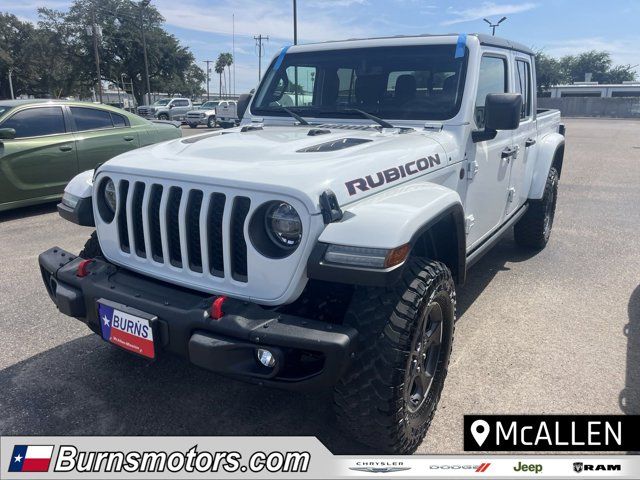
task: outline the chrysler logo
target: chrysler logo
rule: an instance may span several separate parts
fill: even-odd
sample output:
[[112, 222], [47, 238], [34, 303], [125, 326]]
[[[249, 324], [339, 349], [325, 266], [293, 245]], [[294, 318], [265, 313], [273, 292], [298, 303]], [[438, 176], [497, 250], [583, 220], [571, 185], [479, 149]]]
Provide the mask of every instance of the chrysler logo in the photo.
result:
[[410, 470], [412, 467], [390, 467], [382, 466], [378, 467], [374, 466], [370, 466], [366, 467], [349, 467], [350, 470], [371, 473], [386, 473], [403, 471]]

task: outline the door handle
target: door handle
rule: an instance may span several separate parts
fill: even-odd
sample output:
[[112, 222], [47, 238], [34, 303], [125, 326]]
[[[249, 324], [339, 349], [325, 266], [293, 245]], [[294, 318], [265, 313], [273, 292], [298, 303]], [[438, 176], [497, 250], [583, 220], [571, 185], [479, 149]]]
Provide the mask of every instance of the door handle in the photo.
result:
[[129, 142], [130, 141], [134, 140], [134, 137], [132, 136], [127, 136], [123, 137], [125, 141]]
[[517, 159], [518, 150], [519, 150], [517, 146], [513, 146], [515, 147], [507, 147], [501, 151], [501, 158], [503, 159], [507, 159], [507, 160], [512, 157]]
[[525, 143], [525, 147], [528, 148], [536, 144], [536, 140], [532, 138], [528, 138]]
[[74, 148], [70, 145], [63, 145], [59, 147], [59, 150], [65, 152], [71, 151]]

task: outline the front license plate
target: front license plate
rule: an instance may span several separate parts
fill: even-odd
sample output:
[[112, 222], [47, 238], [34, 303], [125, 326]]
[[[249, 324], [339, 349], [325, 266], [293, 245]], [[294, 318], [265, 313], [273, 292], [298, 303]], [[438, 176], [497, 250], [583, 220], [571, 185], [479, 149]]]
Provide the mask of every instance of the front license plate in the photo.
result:
[[103, 339], [124, 349], [145, 357], [155, 359], [155, 351], [152, 324], [150, 320], [123, 311], [111, 306], [100, 303], [98, 303], [98, 310], [100, 319], [102, 335]]

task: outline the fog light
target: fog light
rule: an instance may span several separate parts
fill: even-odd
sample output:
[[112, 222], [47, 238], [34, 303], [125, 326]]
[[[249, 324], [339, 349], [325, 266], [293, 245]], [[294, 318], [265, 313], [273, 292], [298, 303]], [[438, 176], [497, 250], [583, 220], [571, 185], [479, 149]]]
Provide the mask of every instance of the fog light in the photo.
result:
[[269, 350], [261, 348], [257, 350], [257, 357], [261, 364], [266, 367], [271, 368], [275, 366], [276, 362], [275, 356]]

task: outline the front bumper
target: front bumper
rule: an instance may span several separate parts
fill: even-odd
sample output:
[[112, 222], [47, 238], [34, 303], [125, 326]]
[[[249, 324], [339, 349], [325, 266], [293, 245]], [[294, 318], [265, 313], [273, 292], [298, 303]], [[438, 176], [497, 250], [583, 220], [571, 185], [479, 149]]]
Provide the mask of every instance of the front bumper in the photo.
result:
[[[55, 246], [39, 256], [40, 269], [46, 289], [60, 311], [85, 323], [97, 334], [101, 334], [96, 301], [104, 300], [156, 316], [158, 320], [156, 349], [159, 353], [170, 352], [186, 358], [194, 364], [209, 370], [243, 380], [276, 387], [304, 390], [330, 387], [338, 380], [348, 365], [354, 349], [357, 332], [352, 328], [279, 313], [254, 304], [227, 298], [223, 308], [224, 314], [218, 321], [206, 314], [216, 297], [144, 277], [121, 268], [102, 260], [96, 260], [89, 265], [90, 273], [81, 279], [76, 273], [81, 259]], [[278, 360], [273, 368], [264, 367], [257, 361], [256, 352], [258, 347], [270, 349]]]

